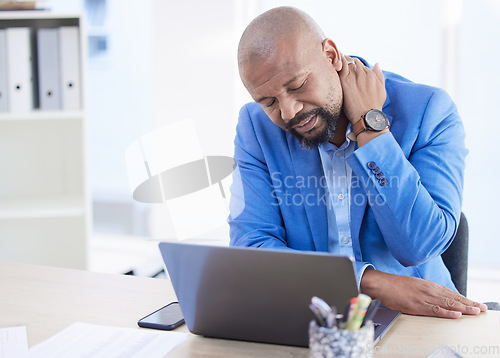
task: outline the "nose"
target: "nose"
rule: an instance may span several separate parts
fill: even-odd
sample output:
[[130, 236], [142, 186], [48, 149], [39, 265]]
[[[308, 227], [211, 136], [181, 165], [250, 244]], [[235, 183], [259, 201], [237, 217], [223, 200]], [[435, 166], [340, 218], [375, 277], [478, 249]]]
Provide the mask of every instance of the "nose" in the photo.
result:
[[285, 123], [294, 118], [303, 108], [303, 106], [301, 102], [296, 100], [292, 98], [285, 98], [287, 99], [282, 99], [280, 102], [280, 109], [281, 117]]

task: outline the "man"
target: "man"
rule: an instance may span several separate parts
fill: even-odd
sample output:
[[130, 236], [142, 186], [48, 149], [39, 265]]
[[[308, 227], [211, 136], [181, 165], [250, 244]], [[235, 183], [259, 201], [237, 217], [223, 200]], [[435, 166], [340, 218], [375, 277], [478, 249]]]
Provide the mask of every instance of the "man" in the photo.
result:
[[325, 37], [315, 22], [306, 14], [294, 8], [280, 7], [260, 15], [244, 31], [238, 49], [238, 61], [241, 79], [255, 102], [241, 109], [235, 142], [235, 159], [238, 165], [232, 190], [230, 225], [231, 245], [322, 251], [354, 257], [360, 291], [380, 299], [386, 307], [412, 314], [457, 318], [464, 314], [478, 314], [487, 307], [458, 294], [440, 255], [449, 245], [457, 229], [461, 208], [465, 150], [463, 126], [452, 101], [444, 91], [413, 83], [393, 73], [382, 73], [377, 63], [371, 70], [363, 59], [343, 55], [332, 40]]

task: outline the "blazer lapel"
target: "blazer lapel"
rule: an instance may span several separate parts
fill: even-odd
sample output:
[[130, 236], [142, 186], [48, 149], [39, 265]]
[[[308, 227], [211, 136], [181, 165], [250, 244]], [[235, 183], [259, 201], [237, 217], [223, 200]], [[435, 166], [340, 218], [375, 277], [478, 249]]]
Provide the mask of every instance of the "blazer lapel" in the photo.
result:
[[299, 189], [303, 199], [303, 205], [309, 224], [310, 232], [316, 251], [328, 251], [328, 225], [326, 207], [326, 199], [327, 191], [324, 187], [323, 168], [318, 149], [304, 150], [296, 139], [287, 133], [286, 135], [296, 178], [300, 177], [306, 180], [306, 182], [314, 183], [314, 185], [301, 185]]

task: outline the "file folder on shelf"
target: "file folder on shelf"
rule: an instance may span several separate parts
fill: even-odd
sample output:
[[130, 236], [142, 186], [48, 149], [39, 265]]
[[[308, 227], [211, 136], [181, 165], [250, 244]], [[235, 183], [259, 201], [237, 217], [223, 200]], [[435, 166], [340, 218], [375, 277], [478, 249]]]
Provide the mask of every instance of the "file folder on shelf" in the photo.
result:
[[38, 30], [37, 35], [38, 70], [40, 110], [57, 110], [61, 109], [60, 77], [59, 70], [60, 66], [59, 59], [59, 36], [57, 28], [43, 28]]
[[32, 71], [31, 63], [32, 59], [31, 55], [30, 28], [20, 27], [18, 28], [7, 28], [6, 30], [7, 58], [7, 75], [9, 106], [10, 112], [27, 112], [33, 109], [33, 94]]
[[81, 94], [80, 75], [80, 65], [79, 60], [80, 56], [79, 45], [79, 32], [78, 27], [67, 26], [59, 28], [59, 43], [61, 67], [61, 94], [62, 110], [79, 110], [81, 107], [80, 99]]
[[6, 30], [0, 28], [0, 112], [5, 112], [9, 111], [8, 100], [8, 93], [7, 72], [7, 60], [6, 53], [7, 49], [6, 38]]

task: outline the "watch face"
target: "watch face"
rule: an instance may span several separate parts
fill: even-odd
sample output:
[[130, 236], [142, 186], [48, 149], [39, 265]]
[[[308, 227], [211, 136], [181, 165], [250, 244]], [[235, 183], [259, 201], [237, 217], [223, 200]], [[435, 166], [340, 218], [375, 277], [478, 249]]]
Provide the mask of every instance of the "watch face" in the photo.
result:
[[365, 119], [366, 124], [373, 130], [376, 131], [381, 131], [387, 128], [389, 123], [388, 122], [387, 116], [382, 112], [378, 110], [371, 110], [366, 114]]

